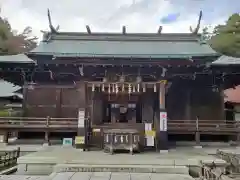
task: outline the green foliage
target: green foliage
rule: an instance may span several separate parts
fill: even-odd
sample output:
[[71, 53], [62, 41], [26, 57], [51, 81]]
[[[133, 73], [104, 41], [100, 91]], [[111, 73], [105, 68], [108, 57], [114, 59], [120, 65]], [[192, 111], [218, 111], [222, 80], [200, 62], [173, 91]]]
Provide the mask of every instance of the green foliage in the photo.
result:
[[32, 30], [31, 27], [26, 27], [22, 33], [18, 33], [12, 29], [10, 24], [9, 24], [8, 20], [0, 16], [0, 55], [6, 55], [17, 54], [27, 52], [36, 47], [37, 43], [37, 38], [35, 37], [31, 37]]
[[209, 43], [213, 49], [225, 55], [237, 57], [240, 57], [240, 15], [238, 14], [234, 14], [232, 15], [231, 15], [225, 24], [216, 26], [211, 34], [210, 33], [206, 33], [209, 31], [206, 29], [204, 30], [205, 32], [203, 35], [204, 38], [209, 39]]
[[22, 111], [20, 110], [4, 109], [0, 109], [0, 117], [18, 117], [22, 116]]

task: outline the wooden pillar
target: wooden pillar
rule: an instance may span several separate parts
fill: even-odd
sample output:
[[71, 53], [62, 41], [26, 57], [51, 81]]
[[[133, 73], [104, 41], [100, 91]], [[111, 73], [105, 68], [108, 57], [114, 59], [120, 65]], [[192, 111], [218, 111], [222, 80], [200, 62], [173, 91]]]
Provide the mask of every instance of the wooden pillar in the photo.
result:
[[62, 104], [61, 103], [61, 93], [62, 89], [61, 88], [57, 88], [56, 91], [56, 117], [61, 117], [62, 114], [61, 109]]
[[240, 124], [237, 120], [236, 124], [236, 128], [237, 126], [238, 131], [236, 135], [236, 141], [238, 142], [236, 142], [239, 146], [240, 144], [240, 130], [239, 132], [240, 126]]
[[4, 145], [8, 143], [9, 134], [8, 131], [4, 130], [3, 130], [1, 131], [0, 132], [0, 144], [3, 144]]
[[191, 120], [191, 91], [189, 88], [186, 92], [186, 103], [185, 114], [186, 122], [190, 122], [188, 121]]
[[197, 116], [196, 123], [196, 127], [195, 138], [196, 146], [200, 146], [200, 137], [199, 124], [199, 120]]
[[22, 104], [23, 116], [27, 116], [28, 112], [26, 111], [28, 110], [27, 106], [26, 102], [27, 103], [28, 88], [28, 85], [26, 81], [25, 80], [23, 87], [23, 97]]
[[220, 109], [221, 113], [220, 111], [221, 115], [221, 119], [225, 121], [226, 122], [225, 106], [224, 95], [225, 97], [224, 93], [224, 90], [221, 86], [219, 89], [220, 91], [219, 96], [220, 94]]
[[159, 86], [159, 118], [158, 121], [160, 122], [156, 124], [159, 124], [158, 130], [159, 128], [157, 139], [158, 148], [160, 151], [163, 150], [168, 150], [168, 140], [167, 123], [167, 113], [166, 109], [165, 94], [165, 83], [163, 82], [161, 82]]
[[[78, 118], [78, 123], [77, 132], [78, 140], [79, 142], [75, 142], [77, 148], [85, 150], [86, 149], [87, 135], [86, 127], [87, 123], [87, 110], [86, 112], [87, 106], [87, 102], [86, 104], [87, 96], [87, 84], [83, 82], [81, 82], [78, 87], [79, 101]], [[74, 140], [76, 141], [76, 139]]]
[[45, 137], [45, 142], [44, 143], [49, 145], [49, 128], [50, 118], [49, 115], [46, 119], [46, 124]]

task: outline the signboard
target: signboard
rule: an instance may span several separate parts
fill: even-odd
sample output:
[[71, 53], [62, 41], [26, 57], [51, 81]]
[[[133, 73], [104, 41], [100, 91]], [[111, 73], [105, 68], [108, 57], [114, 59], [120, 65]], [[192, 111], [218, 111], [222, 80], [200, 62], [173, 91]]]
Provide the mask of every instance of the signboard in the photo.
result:
[[72, 146], [73, 142], [72, 138], [63, 138], [63, 146]]
[[85, 137], [83, 136], [76, 136], [75, 139], [75, 144], [85, 144]]
[[0, 135], [0, 143], [3, 143], [4, 141], [4, 135]]
[[146, 132], [145, 130], [145, 135], [148, 136], [156, 137], [156, 132], [153, 130], [147, 130]]
[[145, 131], [146, 145], [149, 146], [154, 146], [154, 145], [155, 133], [156, 135], [155, 131], [152, 130], [152, 123], [145, 123]]
[[84, 126], [85, 115], [85, 111], [83, 110], [79, 110], [78, 115], [78, 128], [83, 128]]
[[160, 131], [167, 131], [167, 112], [160, 112]]
[[93, 132], [101, 132], [101, 129], [97, 129], [95, 128], [94, 127]]

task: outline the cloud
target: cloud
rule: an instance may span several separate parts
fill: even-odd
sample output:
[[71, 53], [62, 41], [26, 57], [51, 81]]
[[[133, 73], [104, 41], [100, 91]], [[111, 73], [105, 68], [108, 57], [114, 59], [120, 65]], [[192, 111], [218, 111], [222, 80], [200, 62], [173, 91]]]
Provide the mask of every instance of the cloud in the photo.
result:
[[205, 25], [223, 23], [229, 15], [240, 10], [240, 0], [231, 0], [231, 4], [228, 0], [103, 0], [99, 1], [93, 0], [29, 0], [0, 0], [2, 15], [8, 18], [13, 28], [21, 32], [26, 26], [31, 26], [35, 35], [41, 36], [40, 30], [48, 30], [47, 8], [50, 8], [54, 26], [60, 25], [60, 31], [86, 31], [85, 25], [90, 25], [92, 31], [112, 31], [114, 32], [121, 31], [121, 25], [127, 25], [127, 32], [157, 32], [158, 26], [161, 26], [161, 18], [173, 13], [178, 13], [179, 16], [174, 23], [168, 24], [164, 24], [163, 32], [189, 32], [189, 26], [196, 26], [199, 11], [203, 9], [203, 26]]

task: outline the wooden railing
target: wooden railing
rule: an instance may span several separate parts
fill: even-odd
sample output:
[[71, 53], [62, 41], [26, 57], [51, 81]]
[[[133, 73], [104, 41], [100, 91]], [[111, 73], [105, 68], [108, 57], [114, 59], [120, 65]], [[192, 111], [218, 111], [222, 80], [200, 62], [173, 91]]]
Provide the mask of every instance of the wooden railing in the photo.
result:
[[[197, 132], [204, 133], [222, 133], [231, 134], [240, 133], [240, 123], [239, 123], [235, 121], [230, 122], [226, 122], [223, 120], [168, 120], [168, 132], [171, 133], [193, 133]], [[49, 130], [53, 129], [57, 129], [61, 130], [66, 129], [77, 129], [78, 119], [76, 118], [54, 118], [48, 117], [44, 118], [28, 117], [0, 117], [0, 129], [49, 129]]]
[[229, 121], [227, 122], [223, 120], [200, 120], [196, 119], [198, 120], [169, 120], [168, 123], [168, 131], [171, 132], [175, 131], [178, 132], [191, 132], [210, 133], [239, 133], [240, 131], [240, 123], [235, 121]]
[[0, 117], [0, 129], [27, 129], [31, 128], [36, 129], [60, 129], [73, 128], [77, 128], [77, 118], [54, 118], [48, 117], [44, 118], [28, 117]]

